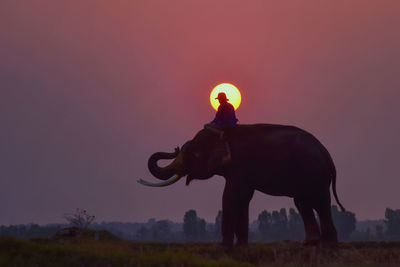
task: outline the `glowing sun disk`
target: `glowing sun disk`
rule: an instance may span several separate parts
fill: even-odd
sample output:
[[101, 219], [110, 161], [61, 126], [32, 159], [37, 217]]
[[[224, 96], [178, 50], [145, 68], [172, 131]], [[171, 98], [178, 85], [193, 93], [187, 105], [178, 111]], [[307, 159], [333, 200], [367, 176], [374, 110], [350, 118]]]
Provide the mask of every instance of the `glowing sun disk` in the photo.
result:
[[216, 111], [220, 105], [218, 99], [215, 99], [218, 95], [220, 92], [224, 92], [229, 100], [228, 102], [232, 104], [236, 110], [239, 106], [241, 102], [241, 95], [239, 89], [235, 86], [229, 83], [222, 83], [213, 88], [213, 89], [210, 95], [210, 102], [212, 106]]

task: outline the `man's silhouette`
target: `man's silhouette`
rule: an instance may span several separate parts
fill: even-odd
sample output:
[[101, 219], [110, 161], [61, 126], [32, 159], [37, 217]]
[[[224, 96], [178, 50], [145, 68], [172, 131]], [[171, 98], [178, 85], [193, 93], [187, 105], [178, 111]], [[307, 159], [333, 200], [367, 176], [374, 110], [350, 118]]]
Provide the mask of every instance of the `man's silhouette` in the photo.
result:
[[220, 93], [219, 93], [216, 99], [218, 99], [220, 104], [219, 106], [215, 117], [211, 124], [215, 124], [218, 128], [222, 129], [235, 127], [238, 121], [235, 114], [235, 110], [232, 104], [228, 103], [229, 99], [227, 99], [226, 94], [222, 92]]
[[229, 99], [228, 100], [225, 93], [221, 92], [215, 99], [218, 99], [220, 104], [217, 111], [215, 118], [212, 122], [205, 125], [204, 128], [210, 130], [219, 134], [220, 139], [225, 143], [224, 147], [225, 147], [223, 163], [227, 163], [230, 161], [231, 157], [229, 145], [226, 139], [226, 131], [236, 126], [238, 121], [236, 117], [235, 110], [232, 104], [228, 103]]

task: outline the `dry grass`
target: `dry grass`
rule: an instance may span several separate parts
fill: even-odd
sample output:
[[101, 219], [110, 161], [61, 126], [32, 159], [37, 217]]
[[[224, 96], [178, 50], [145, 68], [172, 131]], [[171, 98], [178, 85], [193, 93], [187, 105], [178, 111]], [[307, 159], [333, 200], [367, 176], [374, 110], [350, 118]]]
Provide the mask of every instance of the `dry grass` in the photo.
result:
[[304, 247], [299, 243], [295, 242], [272, 243], [266, 244], [256, 243], [250, 244], [248, 248], [236, 248], [230, 251], [225, 250], [215, 243], [199, 244], [141, 244], [118, 240], [102, 240], [98, 241], [87, 239], [55, 240], [44, 239], [22, 240], [11, 238], [0, 238], [0, 266], [400, 266], [400, 242], [370, 242], [348, 243], [341, 244], [337, 250], [324, 248]]

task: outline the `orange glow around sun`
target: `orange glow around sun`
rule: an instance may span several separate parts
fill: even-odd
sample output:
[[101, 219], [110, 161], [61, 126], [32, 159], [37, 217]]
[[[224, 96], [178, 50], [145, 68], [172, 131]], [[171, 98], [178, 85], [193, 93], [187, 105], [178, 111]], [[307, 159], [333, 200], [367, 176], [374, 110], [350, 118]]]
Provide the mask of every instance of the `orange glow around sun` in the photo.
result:
[[218, 93], [223, 92], [224, 92], [229, 100], [228, 102], [232, 104], [236, 110], [239, 106], [241, 102], [241, 95], [239, 89], [233, 85], [229, 83], [222, 83], [213, 88], [213, 89], [210, 95], [210, 102], [214, 109], [217, 110], [220, 104], [219, 103], [218, 99], [214, 99], [218, 96]]

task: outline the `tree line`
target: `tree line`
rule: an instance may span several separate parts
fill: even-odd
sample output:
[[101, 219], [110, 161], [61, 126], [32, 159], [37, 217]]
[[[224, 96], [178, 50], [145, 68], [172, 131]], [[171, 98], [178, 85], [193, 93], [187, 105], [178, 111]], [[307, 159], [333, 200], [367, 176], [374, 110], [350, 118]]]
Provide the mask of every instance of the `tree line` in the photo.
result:
[[[151, 227], [142, 226], [134, 237], [134, 241], [151, 242], [217, 242], [221, 240], [221, 233], [222, 211], [218, 212], [214, 223], [208, 223], [203, 219], [198, 217], [195, 210], [190, 210], [185, 213], [183, 220], [183, 228], [181, 232], [173, 232], [169, 230], [167, 220], [156, 221]], [[270, 211], [264, 210], [258, 215], [258, 219], [251, 224], [249, 228], [249, 242], [267, 242], [287, 240], [302, 241], [305, 236], [302, 218], [298, 212], [291, 207], [288, 211], [283, 207], [283, 209]], [[333, 220], [338, 233], [338, 237], [340, 241], [371, 241], [394, 240], [400, 240], [400, 210], [395, 210], [387, 208], [385, 212], [385, 219], [380, 223], [376, 224], [373, 229], [369, 228], [362, 230], [356, 230], [357, 221], [354, 213], [349, 211], [342, 212], [338, 210], [337, 206], [331, 206]]]
[[[183, 217], [183, 223], [179, 224], [166, 220], [158, 220], [152, 219], [145, 223], [93, 223], [88, 227], [97, 230], [107, 230], [119, 237], [138, 242], [219, 242], [221, 239], [221, 233], [222, 211], [218, 212], [213, 223], [208, 223], [202, 218], [198, 217], [196, 210], [188, 210]], [[364, 229], [356, 229], [357, 220], [354, 213], [349, 211], [343, 212], [339, 211], [335, 205], [331, 208], [333, 220], [338, 232], [338, 237], [340, 241], [370, 241], [393, 240], [400, 240], [400, 209], [394, 210], [387, 207], [384, 219]], [[249, 242], [268, 242], [286, 240], [302, 241], [305, 235], [301, 217], [295, 209], [291, 208], [289, 210], [282, 208], [283, 209], [270, 211], [265, 210], [260, 213], [255, 221], [250, 224], [249, 231]], [[69, 224], [56, 224], [41, 226], [34, 224], [28, 225], [20, 225], [0, 226], [0, 236], [14, 236], [20, 238], [30, 238], [51, 237], [62, 228], [70, 226]]]

